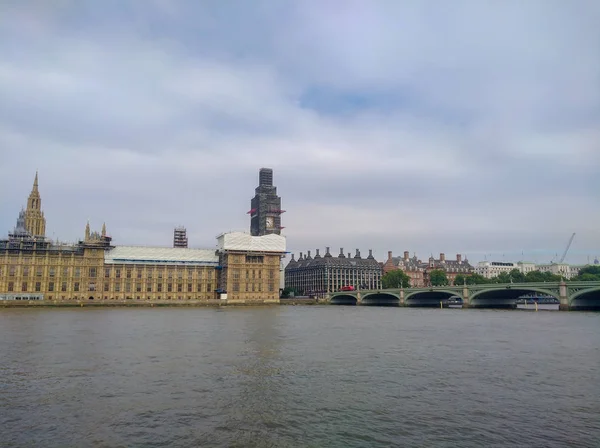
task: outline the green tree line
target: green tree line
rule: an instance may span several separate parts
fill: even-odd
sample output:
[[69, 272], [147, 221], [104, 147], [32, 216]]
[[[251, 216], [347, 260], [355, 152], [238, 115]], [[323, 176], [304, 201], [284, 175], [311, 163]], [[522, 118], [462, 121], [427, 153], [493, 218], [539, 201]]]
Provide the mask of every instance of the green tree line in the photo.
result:
[[[514, 269], [509, 272], [504, 272], [490, 279], [478, 274], [472, 274], [464, 275], [460, 274], [455, 277], [454, 285], [465, 285], [504, 283], [557, 282], [562, 280], [561, 276], [549, 272], [531, 271], [526, 274], [522, 273], [518, 269]], [[410, 277], [401, 270], [395, 270], [389, 272], [382, 276], [382, 287], [386, 289], [391, 288], [406, 288], [410, 287]], [[584, 266], [577, 275], [568, 281], [600, 281], [600, 266]], [[449, 285], [449, 280], [446, 274], [443, 270], [433, 270], [429, 272], [429, 279], [432, 286], [442, 286]]]

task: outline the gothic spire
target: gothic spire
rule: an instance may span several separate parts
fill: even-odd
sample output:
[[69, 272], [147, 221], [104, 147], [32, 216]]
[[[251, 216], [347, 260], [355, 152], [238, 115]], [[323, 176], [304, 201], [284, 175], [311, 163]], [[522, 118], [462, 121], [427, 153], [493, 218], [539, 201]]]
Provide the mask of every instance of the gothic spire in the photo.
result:
[[88, 219], [85, 230], [85, 241], [88, 241], [90, 238], [90, 224]]
[[106, 237], [106, 226], [104, 222], [102, 226], [101, 235], [102, 237]]

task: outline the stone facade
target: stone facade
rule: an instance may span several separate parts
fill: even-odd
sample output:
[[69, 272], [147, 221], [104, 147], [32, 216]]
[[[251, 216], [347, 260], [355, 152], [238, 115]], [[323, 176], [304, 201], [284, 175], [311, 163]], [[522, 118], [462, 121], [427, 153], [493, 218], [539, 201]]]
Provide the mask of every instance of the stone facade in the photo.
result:
[[322, 258], [318, 248], [313, 259], [309, 250], [305, 257], [301, 252], [297, 261], [293, 255], [285, 270], [285, 287], [294, 289], [302, 294], [313, 295], [320, 295], [337, 291], [346, 286], [352, 286], [358, 289], [377, 289], [381, 288], [382, 267], [374, 258], [371, 249], [367, 258], [362, 258], [358, 249], [354, 258], [349, 252], [347, 258], [342, 249], [337, 257], [332, 257], [328, 246], [325, 254]]
[[[33, 236], [25, 228], [23, 211], [19, 216], [15, 230], [4, 240], [0, 240], [0, 300], [57, 300], [61, 301], [80, 300], [160, 300], [184, 300], [207, 301], [227, 298], [227, 302], [257, 302], [270, 303], [279, 301], [280, 261], [285, 252], [285, 238], [278, 235], [255, 237], [242, 233], [228, 233], [220, 236], [216, 248], [208, 249], [114, 246], [103, 224], [101, 232], [91, 232], [89, 222], [86, 226], [84, 239], [75, 244], [62, 244], [50, 241], [41, 236]], [[28, 209], [39, 205], [39, 193], [28, 201]], [[45, 230], [45, 224], [40, 228], [39, 219], [32, 229]], [[37, 176], [34, 189], [37, 193]]]
[[430, 286], [429, 273], [433, 270], [441, 270], [445, 272], [451, 286], [454, 284], [454, 280], [457, 275], [467, 275], [474, 272], [473, 266], [469, 264], [468, 260], [463, 260], [461, 255], [458, 253], [455, 260], [447, 260], [445, 254], [441, 253], [439, 259], [435, 259], [432, 255], [427, 262], [423, 262], [415, 256], [409, 258], [409, 252], [405, 251], [402, 257], [393, 257], [390, 250], [387, 261], [383, 265], [383, 273], [399, 269], [403, 270], [411, 279], [410, 284], [413, 287], [423, 287]]

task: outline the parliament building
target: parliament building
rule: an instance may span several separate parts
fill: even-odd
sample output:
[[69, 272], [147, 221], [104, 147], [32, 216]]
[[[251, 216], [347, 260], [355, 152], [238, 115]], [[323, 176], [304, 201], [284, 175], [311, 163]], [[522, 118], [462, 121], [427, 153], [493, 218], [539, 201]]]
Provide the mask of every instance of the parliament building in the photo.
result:
[[25, 209], [19, 213], [16, 226], [6, 239], [0, 240], [0, 300], [33, 300], [56, 301], [91, 300], [114, 301], [134, 300], [169, 301], [216, 301], [225, 300], [229, 303], [275, 303], [279, 301], [280, 263], [286, 249], [286, 238], [275, 233], [256, 236], [242, 232], [225, 233], [217, 237], [216, 248], [204, 248], [115, 246], [103, 223], [101, 232], [92, 231], [88, 222], [85, 228], [84, 238], [74, 244], [64, 244], [49, 240], [46, 236], [46, 222], [41, 204], [37, 174]]

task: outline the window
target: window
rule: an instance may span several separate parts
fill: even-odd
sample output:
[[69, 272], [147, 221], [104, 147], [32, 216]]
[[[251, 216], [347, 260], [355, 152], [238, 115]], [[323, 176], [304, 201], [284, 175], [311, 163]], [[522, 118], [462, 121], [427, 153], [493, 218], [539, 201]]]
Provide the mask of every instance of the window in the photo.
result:
[[41, 290], [41, 282], [36, 282], [35, 285], [35, 290], [36, 292], [40, 292]]
[[162, 283], [158, 283], [157, 286], [157, 290], [158, 292], [162, 292], [162, 285], [163, 287]]
[[16, 272], [16, 267], [14, 266], [10, 266], [9, 271], [9, 276], [14, 277]]
[[197, 292], [201, 292], [202, 290], [202, 285], [203, 284], [199, 283], [197, 285]]
[[55, 269], [54, 267], [50, 267], [49, 270], [49, 276], [51, 277], [55, 277]]
[[61, 289], [62, 292], [66, 292], [67, 288], [67, 282], [62, 282]]
[[274, 270], [270, 270], [269, 273], [269, 279], [274, 279]]
[[182, 271], [178, 271], [177, 274], [178, 279], [182, 279], [183, 278], [183, 274]]
[[264, 261], [264, 256], [253, 256], [247, 255], [246, 258], [246, 263], [258, 264], [262, 264]]
[[29, 267], [25, 266], [24, 268], [23, 266], [23, 275], [24, 277], [28, 277], [29, 275]]
[[95, 278], [97, 273], [96, 267], [91, 267], [89, 270], [89, 277], [91, 278]]
[[49, 282], [48, 285], [48, 291], [52, 292], [53, 290], [54, 292], [54, 282]]
[[10, 292], [14, 291], [14, 282], [9, 282], [8, 285], [8, 291]]
[[168, 279], [172, 279], [173, 278], [173, 274], [172, 270], [168, 270], [168, 276], [167, 274]]
[[131, 284], [130, 282], [126, 282], [125, 285], [125, 292], [129, 293], [130, 291], [131, 293]]
[[27, 290], [27, 282], [23, 282], [22, 285], [22, 292], [26, 292]]
[[152, 292], [152, 285], [153, 284], [149, 283], [147, 285], [147, 292]]
[[105, 278], [109, 278], [110, 276], [110, 268], [105, 268], [104, 278], [105, 276]]
[[142, 278], [142, 271], [143, 270], [139, 269], [137, 271], [137, 278], [140, 279]]
[[239, 282], [234, 282], [233, 285], [233, 291], [235, 292], [239, 292]]
[[68, 267], [64, 267], [63, 270], [63, 277], [68, 277], [69, 273], [69, 269]]
[[81, 269], [80, 267], [76, 267], [75, 270], [74, 276], [77, 278], [79, 278], [81, 275]]
[[121, 286], [121, 285], [118, 281], [115, 285], [115, 292], [120, 292]]
[[192, 284], [190, 283], [188, 283], [187, 287], [187, 291], [190, 292], [192, 292]]
[[38, 267], [36, 270], [36, 275], [37, 277], [41, 277], [43, 273], [43, 269], [42, 267]]
[[105, 283], [104, 284], [104, 288], [103, 286], [104, 292], [108, 292], [109, 290], [109, 283], [107, 282]]
[[147, 269], [146, 273], [147, 275], [146, 274], [147, 279], [151, 279], [152, 277], [152, 270], [150, 267], [149, 269]]
[[172, 283], [168, 283], [167, 287], [167, 291], [170, 292], [172, 292]]
[[142, 288], [142, 287], [141, 283], [137, 283], [136, 286], [136, 292], [141, 292]]
[[239, 270], [235, 269], [234, 271], [233, 269], [233, 279], [237, 279], [236, 280], [240, 278], [240, 275]]
[[73, 288], [75, 292], [79, 292], [79, 282], [75, 282], [74, 284], [74, 288]]
[[178, 284], [177, 286], [177, 290], [178, 292], [182, 292], [182, 284]]
[[274, 292], [275, 287], [274, 282], [269, 282], [269, 292]]
[[126, 278], [131, 278], [132, 273], [131, 269], [127, 269], [126, 272]]
[[192, 270], [188, 270], [188, 280], [192, 280], [193, 271]]
[[116, 269], [116, 278], [121, 278], [121, 269]]
[[207, 292], [212, 292], [212, 286], [209, 282], [209, 284], [207, 284]]
[[96, 289], [96, 284], [94, 282], [90, 282], [92, 283], [89, 283], [88, 288], [89, 291], [95, 291]]
[[158, 271], [158, 279], [162, 279], [163, 278], [163, 274], [162, 271]]

